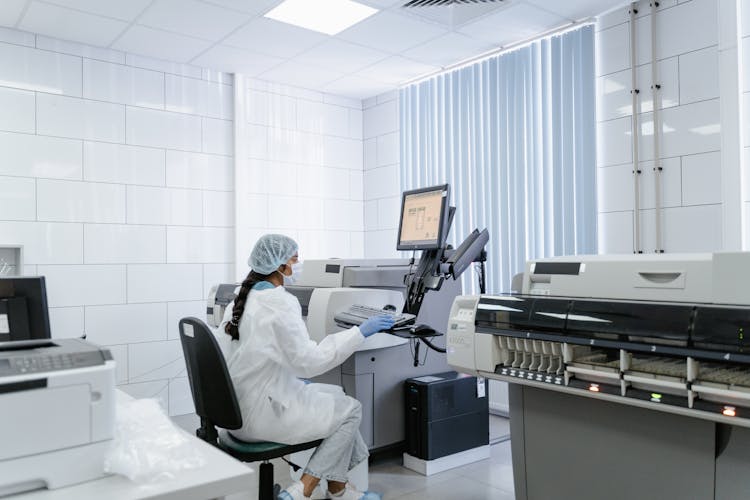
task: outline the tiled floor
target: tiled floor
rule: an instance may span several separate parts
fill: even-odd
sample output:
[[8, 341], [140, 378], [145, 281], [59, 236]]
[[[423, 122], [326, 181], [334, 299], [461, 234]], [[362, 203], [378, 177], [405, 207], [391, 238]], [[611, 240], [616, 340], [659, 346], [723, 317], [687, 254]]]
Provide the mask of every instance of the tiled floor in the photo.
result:
[[[402, 461], [397, 458], [379, 461], [371, 464], [369, 474], [370, 490], [381, 493], [384, 500], [449, 500], [514, 500], [510, 442], [507, 438], [509, 431], [508, 420], [492, 416], [490, 423], [490, 442], [499, 442], [491, 447], [491, 458], [427, 477], [400, 466]], [[274, 460], [275, 481], [283, 486], [290, 481], [288, 466], [280, 460]], [[193, 432], [197, 425], [197, 419], [194, 414], [174, 418], [177, 424]], [[257, 485], [251, 491], [229, 496], [226, 500], [253, 500], [257, 498]]]

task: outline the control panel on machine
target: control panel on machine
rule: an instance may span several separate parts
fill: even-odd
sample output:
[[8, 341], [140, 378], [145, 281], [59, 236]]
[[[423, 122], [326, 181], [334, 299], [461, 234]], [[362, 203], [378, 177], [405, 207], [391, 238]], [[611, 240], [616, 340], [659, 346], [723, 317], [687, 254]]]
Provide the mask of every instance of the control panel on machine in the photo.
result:
[[371, 317], [382, 315], [390, 315], [394, 320], [394, 327], [406, 326], [415, 322], [416, 315], [407, 313], [399, 313], [394, 309], [372, 307], [358, 304], [353, 304], [345, 310], [338, 313], [334, 316], [335, 322], [340, 325], [345, 326], [359, 325]]

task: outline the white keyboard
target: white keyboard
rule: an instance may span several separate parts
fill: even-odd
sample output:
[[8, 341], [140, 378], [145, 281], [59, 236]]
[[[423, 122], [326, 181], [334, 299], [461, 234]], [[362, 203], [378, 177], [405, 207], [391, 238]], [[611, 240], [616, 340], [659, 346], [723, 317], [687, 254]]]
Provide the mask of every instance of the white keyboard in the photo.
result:
[[334, 320], [338, 323], [346, 325], [359, 325], [371, 317], [382, 315], [390, 315], [394, 320], [394, 327], [404, 326], [413, 323], [416, 317], [415, 315], [407, 313], [399, 313], [395, 311], [381, 309], [376, 307], [354, 304], [344, 311], [339, 312], [334, 316]]

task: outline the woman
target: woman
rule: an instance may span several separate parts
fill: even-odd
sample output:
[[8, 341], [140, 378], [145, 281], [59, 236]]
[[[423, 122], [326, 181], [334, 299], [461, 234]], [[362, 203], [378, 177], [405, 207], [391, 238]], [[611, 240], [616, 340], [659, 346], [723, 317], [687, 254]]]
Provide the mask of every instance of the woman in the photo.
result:
[[299, 378], [310, 378], [326, 372], [344, 362], [367, 337], [393, 325], [393, 320], [386, 315], [368, 319], [360, 326], [329, 335], [319, 344], [311, 340], [304, 324], [298, 300], [284, 289], [283, 282], [293, 276], [298, 259], [296, 242], [285, 235], [269, 234], [260, 238], [255, 245], [248, 262], [252, 270], [244, 281], [231, 309], [227, 308], [223, 324], [225, 334], [224, 351], [243, 417], [243, 428], [230, 432], [240, 439], [251, 441], [258, 440], [294, 444], [323, 439], [311, 458], [299, 482], [294, 483], [279, 495], [279, 500], [295, 500], [308, 499], [321, 479], [327, 479], [330, 498], [349, 500], [368, 500], [381, 498], [375, 493], [358, 491], [346, 483], [346, 473], [368, 457], [367, 448], [358, 430], [362, 415], [360, 402], [346, 395], [340, 387], [324, 384], [306, 384]]

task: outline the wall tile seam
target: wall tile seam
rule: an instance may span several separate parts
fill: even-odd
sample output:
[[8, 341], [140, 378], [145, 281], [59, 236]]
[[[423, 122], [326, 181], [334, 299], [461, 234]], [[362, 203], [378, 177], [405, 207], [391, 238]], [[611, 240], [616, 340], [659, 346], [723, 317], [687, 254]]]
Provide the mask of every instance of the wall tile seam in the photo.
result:
[[[603, 32], [616, 27], [619, 27], [625, 24], [629, 24], [630, 20], [627, 20], [616, 24], [610, 25], [600, 30], [595, 30], [596, 35]], [[681, 2], [674, 5], [660, 6], [657, 10], [658, 13], [665, 12], [684, 4], [688, 2]], [[652, 14], [651, 15], [650, 7], [646, 7], [648, 8], [648, 13], [640, 14], [636, 14], [636, 18], [637, 20], [649, 18]], [[629, 6], [627, 7], [622, 7], [624, 15], [629, 16], [628, 9], [629, 11]], [[612, 13], [611, 11], [605, 15], [611, 15]], [[596, 26], [600, 23], [597, 22], [593, 24]]]
[[[692, 101], [676, 104], [673, 106], [663, 106], [658, 109], [660, 110], [672, 110], [676, 108], [680, 108], [686, 106], [690, 106], [694, 104], [698, 104], [715, 101], [718, 101], [722, 98], [718, 97], [711, 97], [707, 99], [703, 99], [696, 101]], [[630, 114], [629, 115], [625, 115], [614, 118], [608, 118], [605, 120], [600, 120], [596, 122], [597, 124], [602, 123], [607, 123], [632, 117], [634, 115]], [[653, 114], [653, 111], [642, 111], [638, 113], [639, 118], [645, 115]]]
[[[704, 207], [722, 206], [722, 202], [715, 202], [713, 203], [699, 203], [691, 204], [683, 205], [685, 204], [677, 205], [663, 206], [661, 210], [675, 210], [687, 208]], [[609, 214], [620, 213], [633, 212], [633, 209], [627, 209], [625, 210], [597, 211], [598, 214]], [[641, 212], [653, 212], [656, 210], [655, 207], [650, 207], [646, 208], [640, 208]]]
[[[657, 63], [662, 63], [669, 60], [674, 59], [678, 59], [683, 56], [693, 54], [710, 48], [717, 47], [718, 51], [718, 44], [712, 44], [699, 48], [660, 58], [657, 58]], [[623, 73], [630, 70], [630, 64], [626, 67], [612, 72], [594, 75], [596, 80], [605, 77], [611, 77], [611, 76], [619, 73]], [[636, 65], [636, 68], [641, 68], [645, 66], [649, 66], [652, 62], [650, 61], [644, 63]]]
[[[281, 97], [298, 100], [303, 100], [312, 103], [326, 104], [340, 107], [352, 110], [362, 111], [365, 108], [344, 105], [335, 102], [325, 101], [325, 96], [329, 96], [335, 99], [342, 97], [347, 98], [344, 96], [339, 96], [335, 94], [325, 93], [322, 94], [322, 100], [316, 100], [301, 96], [289, 93], [277, 92], [270, 90], [255, 89], [251, 87], [246, 87], [247, 92], [270, 94]], [[262, 80], [258, 80], [272, 85], [276, 85], [275, 83]], [[352, 98], [353, 101], [358, 99]]]
[[351, 135], [341, 135], [311, 131], [297, 127], [293, 128], [279, 127], [264, 123], [254, 122], [247, 122], [247, 124], [250, 125], [267, 128], [269, 132], [272, 131], [295, 132], [311, 135], [325, 137], [332, 137], [345, 139], [355, 141], [363, 141], [364, 139], [356, 137], [352, 137]]
[[157, 146], [147, 145], [130, 142], [129, 143], [126, 137], [125, 142], [121, 141], [107, 141], [98, 139], [83, 137], [61, 136], [46, 134], [42, 134], [18, 131], [9, 131], [3, 130], [2, 133], [8, 133], [21, 134], [30, 136], [47, 137], [57, 139], [64, 139], [80, 141], [94, 142], [106, 144], [141, 147], [153, 149], [181, 152], [202, 154], [227, 158], [231, 158], [234, 156], [207, 151], [197, 150], [177, 149], [173, 147], [165, 146]]
[[[720, 153], [722, 150], [709, 150], [704, 152], [690, 153], [671, 156], [663, 156], [658, 159], [660, 160], [678, 159], [682, 158], [705, 155], [712, 153]], [[597, 165], [597, 169], [604, 169], [616, 167], [632, 166], [632, 162], [626, 162], [622, 163], [612, 164]], [[641, 160], [638, 162], [642, 165], [646, 163], [651, 163], [655, 161], [654, 157], [647, 160]]]
[[[274, 96], [281, 97], [289, 99], [293, 99], [296, 101], [304, 101], [308, 103], [319, 104], [328, 106], [332, 106], [344, 109], [346, 110], [363, 111], [363, 108], [358, 108], [324, 100], [322, 101], [308, 99], [303, 97], [299, 97], [268, 91], [257, 90], [247, 89], [247, 93], [260, 94], [266, 94]], [[338, 97], [333, 94], [327, 94], [333, 97]]]
[[136, 109], [140, 109], [154, 111], [161, 111], [167, 113], [172, 113], [185, 116], [189, 116], [212, 119], [233, 123], [234, 119], [230, 118], [217, 117], [213, 115], [191, 113], [176, 111], [166, 108], [166, 104], [162, 107], [146, 106], [117, 101], [92, 98], [92, 97], [84, 95], [76, 95], [61, 93], [55, 93], [15, 86], [4, 85], [0, 85], [0, 88], [5, 88], [18, 91], [33, 92], [37, 94], [42, 94], [46, 95], [71, 99], [78, 99], [84, 101], [88, 101], [127, 107]]
[[128, 183], [107, 181], [95, 180], [85, 178], [78, 179], [59, 177], [39, 177], [22, 175], [18, 175], [10, 173], [0, 173], [0, 177], [9, 177], [17, 179], [25, 179], [44, 180], [82, 183], [115, 185], [129, 186], [143, 188], [163, 189], [167, 190], [180, 191], [219, 193], [226, 193], [224, 194], [234, 193], [234, 189], [230, 190], [207, 188], [200, 188], [186, 187], [179, 185], [145, 184]]
[[[0, 45], [4, 44], [31, 49], [43, 52], [62, 55], [70, 57], [76, 57], [82, 60], [87, 59], [94, 61], [120, 65], [167, 75], [215, 84], [233, 87], [233, 83], [218, 82], [212, 79], [202, 77], [200, 78], [164, 70], [157, 70], [143, 66], [131, 64], [127, 62], [127, 56], [146, 57], [131, 53], [118, 51], [114, 49], [110, 49], [91, 46], [84, 44], [80, 45], [98, 50], [110, 50], [116, 53], [125, 55], [126, 59], [125, 63], [110, 60], [97, 58], [89, 55], [84, 56], [79, 54], [38, 47], [37, 35], [29, 32], [8, 28], [10, 30], [29, 34], [35, 37], [35, 41], [33, 46], [4, 40], [0, 41]], [[181, 64], [168, 61], [155, 60], [168, 64]], [[45, 37], [50, 39], [66, 42], [66, 40], [59, 39], [52, 37]], [[197, 69], [209, 69], [196, 66], [190, 66]], [[69, 42], [74, 44], [79, 42]]]

